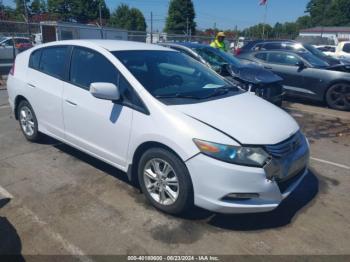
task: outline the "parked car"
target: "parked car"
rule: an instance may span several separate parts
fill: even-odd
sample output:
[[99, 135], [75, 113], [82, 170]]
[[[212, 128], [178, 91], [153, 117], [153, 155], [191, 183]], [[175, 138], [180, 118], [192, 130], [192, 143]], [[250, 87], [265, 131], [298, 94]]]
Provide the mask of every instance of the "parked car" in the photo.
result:
[[9, 71], [13, 63], [14, 58], [18, 53], [23, 51], [33, 46], [29, 38], [19, 37], [3, 37], [1, 38], [0, 39], [0, 75], [4, 74], [8, 74]]
[[315, 100], [326, 102], [329, 107], [340, 110], [350, 110], [350, 73], [350, 66], [346, 65], [341, 65], [331, 66], [324, 61], [320, 59], [308, 52], [297, 52], [280, 50], [278, 51], [265, 51], [245, 53], [239, 56], [242, 59], [255, 62], [274, 72], [284, 79], [283, 85], [289, 95], [295, 95]]
[[181, 52], [197, 60], [211, 68], [221, 75], [225, 77], [236, 85], [247, 91], [252, 92], [261, 97], [279, 106], [281, 106], [283, 99], [283, 89], [281, 84], [282, 80], [280, 77], [261, 67], [251, 64], [244, 65], [236, 58], [232, 55], [206, 45], [194, 43], [162, 43], [161, 45]]
[[335, 55], [340, 59], [350, 59], [350, 41], [346, 41], [348, 42], [343, 42], [339, 43], [339, 44], [336, 49], [336, 53]]
[[309, 44], [304, 44], [291, 40], [257, 40], [249, 43], [242, 48], [237, 55], [238, 56], [242, 54], [251, 52], [255, 51], [278, 50], [309, 52], [320, 59], [326, 61], [329, 65], [350, 64], [350, 62], [346, 60], [342, 59], [338, 59], [327, 55], [313, 46]]
[[159, 46], [133, 42], [98, 40], [71, 40], [42, 45], [19, 54], [7, 82], [10, 104], [25, 137], [30, 141], [37, 141], [42, 133], [53, 137], [126, 172], [130, 180], [137, 181], [146, 197], [156, 208], [171, 214], [181, 213], [195, 205], [215, 212], [232, 213], [264, 212], [275, 209], [299, 184], [308, 171], [309, 146], [297, 123], [288, 113], [256, 96], [242, 91], [202, 64], [179, 52]]

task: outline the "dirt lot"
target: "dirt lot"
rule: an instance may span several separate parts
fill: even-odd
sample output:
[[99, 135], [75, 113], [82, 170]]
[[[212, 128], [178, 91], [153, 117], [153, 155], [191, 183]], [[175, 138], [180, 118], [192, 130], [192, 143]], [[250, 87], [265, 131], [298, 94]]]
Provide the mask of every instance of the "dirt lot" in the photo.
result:
[[263, 214], [237, 215], [219, 215], [196, 209], [189, 217], [177, 218], [162, 214], [150, 206], [136, 188], [128, 184], [125, 174], [68, 146], [48, 138], [40, 144], [32, 144], [26, 141], [20, 131], [19, 125], [10, 114], [10, 109], [7, 103], [6, 91], [0, 91], [0, 200], [0, 253], [16, 253], [25, 255], [46, 254], [63, 254], [76, 256], [79, 260], [90, 261], [95, 259], [88, 255], [125, 254], [175, 254], [213, 254], [217, 255], [240, 254], [276, 254], [283, 255], [290, 254], [309, 255], [313, 254], [350, 255], [350, 113], [339, 112], [315, 106], [286, 103], [285, 106], [300, 124], [311, 142], [312, 156], [310, 173], [304, 180], [299, 188], [275, 211]]

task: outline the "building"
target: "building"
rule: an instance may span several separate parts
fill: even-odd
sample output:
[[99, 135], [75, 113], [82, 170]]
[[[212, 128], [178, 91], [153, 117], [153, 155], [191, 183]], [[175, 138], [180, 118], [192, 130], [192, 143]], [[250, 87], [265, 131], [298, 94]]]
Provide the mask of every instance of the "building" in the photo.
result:
[[322, 37], [329, 38], [337, 41], [345, 41], [350, 40], [350, 27], [317, 27], [313, 28], [310, 28], [301, 30], [299, 34], [300, 36], [305, 37]]
[[40, 22], [41, 35], [43, 43], [61, 40], [80, 39], [105, 39], [124, 40], [128, 40], [128, 33], [126, 30], [111, 28], [104, 27], [102, 28], [95, 25], [89, 25], [74, 23], [63, 22], [51, 21], [45, 22]]

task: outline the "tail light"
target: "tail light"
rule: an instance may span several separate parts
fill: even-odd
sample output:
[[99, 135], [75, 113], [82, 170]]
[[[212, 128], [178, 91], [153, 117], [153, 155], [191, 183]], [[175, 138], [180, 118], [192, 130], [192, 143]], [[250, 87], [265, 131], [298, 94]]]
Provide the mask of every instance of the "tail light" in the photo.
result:
[[15, 59], [12, 67], [9, 73], [10, 75], [14, 76], [15, 70]]
[[237, 48], [235, 51], [235, 55], [237, 56], [240, 55], [241, 51], [241, 48]]

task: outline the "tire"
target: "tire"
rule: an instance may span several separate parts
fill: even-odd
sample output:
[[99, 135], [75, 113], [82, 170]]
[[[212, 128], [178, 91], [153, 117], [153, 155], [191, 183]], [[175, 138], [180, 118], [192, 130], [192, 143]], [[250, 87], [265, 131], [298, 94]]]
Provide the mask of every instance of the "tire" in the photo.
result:
[[38, 122], [34, 111], [28, 101], [24, 100], [22, 101], [21, 101], [17, 109], [17, 113], [19, 122], [22, 132], [27, 140], [33, 142], [39, 141], [40, 137], [40, 134], [38, 130]]
[[339, 83], [332, 85], [327, 91], [325, 97], [326, 102], [329, 107], [338, 110], [349, 111], [350, 109], [350, 83]]
[[[189, 173], [183, 161], [177, 157], [174, 153], [162, 148], [153, 148], [146, 151], [142, 156], [138, 164], [138, 178], [141, 189], [146, 198], [153, 206], [162, 211], [169, 214], [178, 215], [182, 214], [193, 207], [193, 188]], [[158, 171], [156, 172], [158, 166]]]

